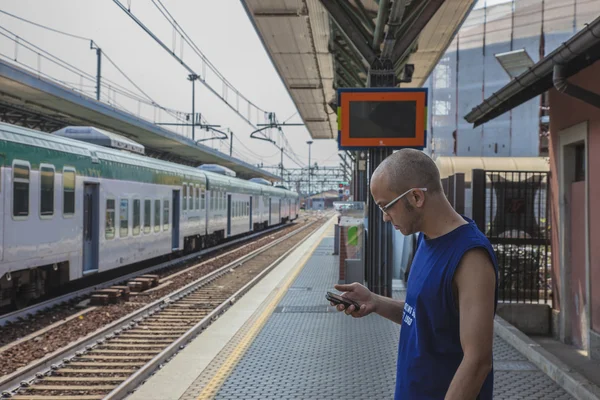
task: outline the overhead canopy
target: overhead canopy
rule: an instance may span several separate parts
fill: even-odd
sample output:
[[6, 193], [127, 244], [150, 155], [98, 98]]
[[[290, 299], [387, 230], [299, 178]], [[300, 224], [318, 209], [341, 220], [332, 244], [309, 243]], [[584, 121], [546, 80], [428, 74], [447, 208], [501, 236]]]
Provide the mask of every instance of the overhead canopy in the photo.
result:
[[564, 78], [568, 78], [600, 59], [600, 16], [547, 56], [518, 76], [509, 83], [486, 99], [465, 116], [465, 119], [476, 127], [499, 116], [554, 87], [553, 79], [555, 66], [563, 66]]
[[524, 171], [545, 172], [549, 171], [549, 159], [542, 157], [438, 157], [435, 162], [439, 169], [442, 180], [457, 173], [465, 173], [465, 183], [470, 185], [472, 178], [472, 169], [478, 169], [504, 171]]
[[366, 87], [368, 67], [378, 58], [392, 60], [397, 78], [403, 78], [404, 65], [414, 64], [414, 71], [411, 83], [402, 83], [402, 87], [421, 87], [443, 54], [476, 0], [254, 0], [241, 0], [274, 65], [287, 88], [307, 128], [314, 139], [331, 139], [337, 137], [337, 131], [335, 90], [340, 87]]
[[240, 178], [246, 179], [254, 177], [260, 177], [271, 180], [281, 180], [279, 177], [247, 163], [195, 142], [190, 139], [160, 127], [148, 121], [76, 92], [66, 87], [40, 77], [0, 59], [0, 120], [11, 124], [15, 124], [47, 132], [53, 132], [67, 126], [92, 126], [112, 132], [131, 139], [145, 147], [145, 153], [153, 157], [192, 166], [208, 163], [223, 165], [236, 172]]

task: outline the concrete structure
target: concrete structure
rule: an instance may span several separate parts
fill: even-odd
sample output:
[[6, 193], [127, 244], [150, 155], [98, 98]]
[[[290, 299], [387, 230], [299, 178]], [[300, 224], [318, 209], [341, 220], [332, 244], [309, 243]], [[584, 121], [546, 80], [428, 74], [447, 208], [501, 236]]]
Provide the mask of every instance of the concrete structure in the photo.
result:
[[471, 111], [465, 118], [477, 125], [502, 114], [532, 97], [548, 90], [550, 113], [551, 218], [553, 222], [552, 237], [552, 275], [555, 295], [553, 312], [554, 322], [554, 335], [562, 341], [587, 352], [588, 358], [600, 360], [600, 214], [596, 207], [600, 193], [599, 161], [594, 156], [596, 148], [600, 148], [600, 83], [597, 78], [600, 71], [600, 17], [595, 20], [550, 54], [496, 93], [493, 101], [488, 100]]
[[[297, 108], [313, 139], [337, 139], [337, 127], [335, 103], [335, 89], [341, 87], [361, 87], [367, 85], [368, 71], [380, 57], [391, 61], [395, 75], [400, 79], [407, 78], [411, 81], [402, 85], [414, 87], [422, 86], [472, 6], [475, 0], [438, 0], [412, 4], [405, 1], [360, 0], [356, 1], [322, 0], [267, 2], [260, 0], [242, 0], [243, 4], [273, 63]], [[414, 72], [405, 77], [405, 68], [408, 63], [414, 66]]]
[[[324, 298], [338, 280], [338, 257], [331, 255], [333, 248], [333, 219], [294, 251], [250, 291], [129, 397], [130, 400], [251, 399], [267, 399], [368, 398], [381, 399], [393, 397], [396, 373], [396, 360], [399, 326], [390, 321], [375, 315], [360, 319], [354, 319], [335, 311]], [[493, 398], [500, 400], [525, 399], [572, 399], [568, 392], [555, 383], [542, 371], [504, 339], [496, 335], [494, 343], [495, 389]], [[394, 291], [394, 298], [403, 298], [403, 291]], [[349, 378], [348, 371], [361, 371]]]
[[256, 177], [264, 178], [273, 181], [280, 181], [280, 177], [196, 142], [190, 138], [164, 128], [152, 122], [85, 95], [56, 82], [23, 69], [5, 60], [0, 60], [0, 121], [23, 126], [47, 132], [52, 132], [68, 126], [91, 126], [115, 133], [143, 145], [148, 156], [191, 166], [212, 163], [227, 167], [236, 172], [238, 177], [245, 179]]

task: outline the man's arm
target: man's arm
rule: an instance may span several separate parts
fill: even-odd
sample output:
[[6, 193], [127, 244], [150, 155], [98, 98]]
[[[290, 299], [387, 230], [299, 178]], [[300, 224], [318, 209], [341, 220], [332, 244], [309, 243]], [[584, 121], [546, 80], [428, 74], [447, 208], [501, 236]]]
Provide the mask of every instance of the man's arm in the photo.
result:
[[463, 257], [454, 276], [454, 282], [458, 290], [458, 299], [460, 331], [460, 340], [464, 355], [463, 359], [449, 387], [445, 400], [475, 400], [480, 391], [482, 386], [492, 367], [493, 327], [494, 312], [495, 282], [496, 278], [494, 268], [487, 251], [479, 248], [468, 251]]
[[402, 324], [403, 315], [403, 311], [405, 302], [382, 296], [374, 294], [375, 300], [375, 313], [398, 324]]

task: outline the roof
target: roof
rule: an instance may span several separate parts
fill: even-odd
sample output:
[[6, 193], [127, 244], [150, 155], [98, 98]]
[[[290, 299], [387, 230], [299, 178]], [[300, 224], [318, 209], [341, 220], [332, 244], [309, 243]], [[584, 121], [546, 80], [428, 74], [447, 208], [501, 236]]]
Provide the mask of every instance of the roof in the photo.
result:
[[600, 17], [598, 17], [566, 42], [524, 72], [519, 75], [506, 85], [486, 99], [480, 104], [472, 109], [464, 118], [476, 127], [499, 116], [554, 87], [553, 76], [555, 64], [565, 66], [565, 78], [570, 77], [600, 59]]
[[51, 134], [76, 140], [79, 140], [111, 148], [115, 148], [127, 150], [140, 154], [144, 154], [144, 146], [141, 145], [133, 141], [111, 132], [93, 127], [75, 127], [69, 126], [54, 132]]
[[443, 179], [458, 173], [465, 173], [465, 183], [469, 184], [471, 182], [473, 169], [479, 169], [501, 171], [536, 171], [545, 172], [549, 171], [549, 159], [542, 157], [438, 157], [435, 161], [440, 173], [440, 177]]
[[341, 198], [337, 190], [330, 190], [315, 194], [309, 197], [306, 197], [314, 200], [327, 199], [337, 199]]
[[147, 154], [154, 157], [194, 166], [205, 163], [218, 164], [232, 169], [242, 178], [262, 177], [274, 181], [280, 181], [280, 177], [208, 147], [138, 117], [76, 92], [64, 86], [38, 76], [0, 59], [0, 117], [10, 122], [9, 116], [19, 115], [25, 118], [33, 116], [48, 123], [48, 131], [54, 131], [66, 126], [92, 126], [113, 132], [130, 139], [144, 146]]
[[105, 147], [97, 144], [88, 143], [56, 135], [50, 135], [30, 129], [0, 122], [0, 141], [13, 142], [74, 154], [91, 158], [96, 157], [101, 160], [133, 166], [146, 168], [163, 172], [191, 177], [202, 182], [206, 181], [208, 190], [213, 190], [234, 188], [239, 193], [258, 193], [291, 198], [297, 198], [298, 194], [290, 190], [267, 186], [235, 177], [227, 176], [197, 168], [152, 158], [123, 150]]
[[313, 139], [337, 139], [336, 105], [336, 89], [343, 87], [366, 87], [368, 67], [379, 57], [391, 60], [397, 77], [402, 78], [405, 64], [415, 64], [411, 83], [402, 83], [403, 87], [421, 87], [445, 51], [476, 0], [430, 0], [426, 1], [406, 0], [241, 0], [244, 7], [276, 69], [287, 89]]

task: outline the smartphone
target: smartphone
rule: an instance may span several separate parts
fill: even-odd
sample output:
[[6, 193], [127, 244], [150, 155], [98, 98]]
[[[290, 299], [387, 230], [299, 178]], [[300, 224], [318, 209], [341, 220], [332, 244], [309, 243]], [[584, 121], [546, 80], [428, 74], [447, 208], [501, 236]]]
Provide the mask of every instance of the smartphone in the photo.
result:
[[335, 305], [342, 304], [347, 308], [351, 305], [355, 305], [355, 311], [358, 311], [360, 309], [360, 305], [354, 301], [342, 296], [336, 294], [331, 292], [327, 292], [326, 297], [326, 299], [335, 304]]

